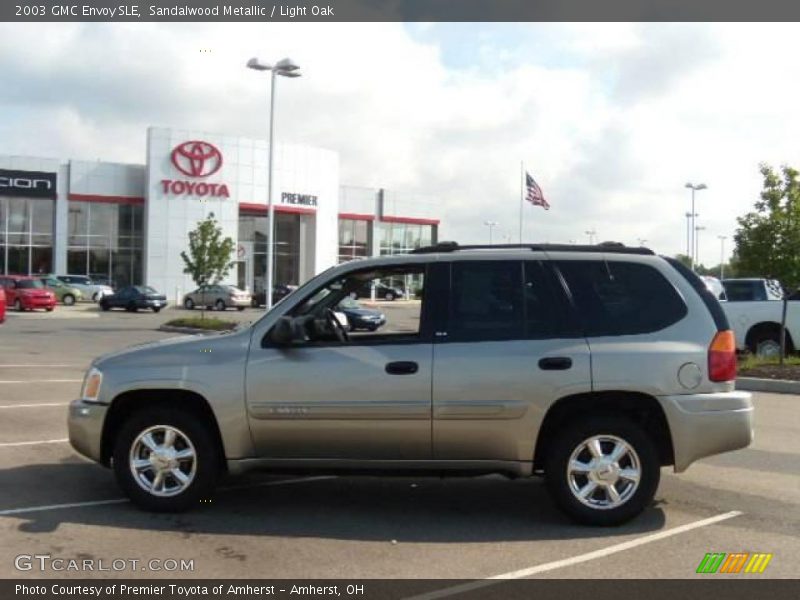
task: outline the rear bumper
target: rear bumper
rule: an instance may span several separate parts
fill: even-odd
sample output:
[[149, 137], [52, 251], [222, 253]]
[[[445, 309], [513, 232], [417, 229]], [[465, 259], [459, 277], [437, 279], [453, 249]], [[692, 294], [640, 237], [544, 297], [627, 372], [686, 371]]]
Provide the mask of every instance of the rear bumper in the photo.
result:
[[658, 398], [665, 413], [671, 433], [675, 459], [674, 468], [675, 472], [683, 472], [694, 462], [705, 457], [746, 447], [753, 441], [753, 418], [754, 410], [751, 393], [742, 391], [688, 395], [664, 396]]
[[104, 420], [109, 407], [103, 404], [86, 402], [82, 400], [76, 400], [70, 403], [68, 418], [68, 434], [70, 443], [77, 452], [97, 462], [102, 462], [101, 442]]

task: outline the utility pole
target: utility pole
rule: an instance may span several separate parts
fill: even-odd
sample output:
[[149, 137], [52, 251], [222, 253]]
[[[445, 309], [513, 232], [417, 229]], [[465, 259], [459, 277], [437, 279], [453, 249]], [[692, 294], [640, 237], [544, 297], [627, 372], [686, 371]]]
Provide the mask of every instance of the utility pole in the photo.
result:
[[594, 238], [597, 232], [593, 227], [592, 229], [588, 230], [585, 231], [585, 235], [589, 236], [589, 244], [592, 245], [594, 244]]
[[728, 236], [719, 235], [718, 238], [721, 244], [720, 259], [720, 279], [722, 280], [724, 277], [724, 243]]

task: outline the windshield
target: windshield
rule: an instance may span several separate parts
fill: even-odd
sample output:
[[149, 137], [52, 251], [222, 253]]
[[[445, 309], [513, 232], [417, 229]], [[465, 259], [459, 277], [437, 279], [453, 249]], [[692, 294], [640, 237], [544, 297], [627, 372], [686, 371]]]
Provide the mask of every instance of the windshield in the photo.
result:
[[345, 297], [339, 302], [338, 307], [344, 309], [357, 309], [361, 308], [361, 304], [354, 299], [349, 297]]
[[153, 288], [149, 286], [136, 286], [135, 289], [141, 293], [146, 294], [158, 294], [158, 292]]
[[41, 281], [32, 279], [25, 279], [23, 280], [18, 280], [16, 287], [21, 289], [38, 288], [42, 288], [44, 287]]

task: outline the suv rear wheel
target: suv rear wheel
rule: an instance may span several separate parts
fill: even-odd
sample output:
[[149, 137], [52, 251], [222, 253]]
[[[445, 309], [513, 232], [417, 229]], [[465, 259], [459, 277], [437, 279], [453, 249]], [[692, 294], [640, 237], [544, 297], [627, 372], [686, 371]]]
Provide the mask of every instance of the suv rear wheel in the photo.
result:
[[584, 524], [605, 526], [622, 524], [641, 513], [652, 500], [660, 480], [660, 464], [654, 444], [643, 430], [626, 418], [588, 418], [570, 424], [556, 438], [548, 450], [545, 471], [547, 485], [559, 508], [573, 519]]
[[216, 441], [207, 424], [198, 416], [188, 411], [171, 408], [147, 408], [133, 414], [118, 433], [113, 455], [113, 466], [118, 484], [135, 504], [148, 510], [166, 512], [182, 511], [195, 506], [203, 499], [208, 498], [213, 491], [221, 469], [221, 458]]

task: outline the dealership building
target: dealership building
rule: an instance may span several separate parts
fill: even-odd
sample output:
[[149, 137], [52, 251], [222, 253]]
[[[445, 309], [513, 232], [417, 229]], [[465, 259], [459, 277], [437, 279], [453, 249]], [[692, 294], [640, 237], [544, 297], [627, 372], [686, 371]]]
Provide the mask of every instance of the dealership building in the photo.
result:
[[[133, 284], [147, 284], [175, 299], [194, 288], [180, 255], [188, 249], [189, 234], [200, 221], [213, 214], [224, 234], [235, 241], [235, 263], [227, 282], [256, 292], [264, 289], [267, 241], [267, 181], [268, 145], [264, 140], [212, 133], [152, 127], [147, 130], [146, 164], [9, 156], [0, 155], [0, 274], [83, 274], [112, 281], [118, 287]], [[275, 284], [298, 284], [334, 264], [363, 257], [402, 253], [436, 242], [439, 222], [434, 201], [385, 189], [345, 185], [340, 182], [339, 155], [334, 151], [302, 145], [275, 143], [273, 197], [275, 217], [274, 276]]]

